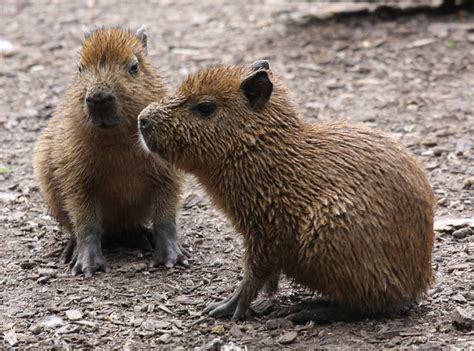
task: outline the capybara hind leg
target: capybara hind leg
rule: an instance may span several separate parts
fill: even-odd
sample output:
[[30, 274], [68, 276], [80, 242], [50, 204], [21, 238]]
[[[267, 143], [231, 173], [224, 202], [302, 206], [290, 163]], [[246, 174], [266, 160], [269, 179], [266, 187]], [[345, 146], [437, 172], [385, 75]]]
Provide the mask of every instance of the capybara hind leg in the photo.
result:
[[87, 226], [82, 232], [78, 233], [77, 243], [73, 257], [70, 263], [73, 275], [78, 275], [82, 273], [87, 277], [91, 277], [95, 272], [100, 271], [108, 272], [108, 269], [101, 249], [102, 230], [95, 226]]
[[153, 226], [153, 241], [155, 249], [151, 266], [156, 267], [160, 265], [163, 265], [169, 268], [175, 266], [176, 264], [180, 264], [184, 266], [189, 266], [188, 259], [190, 255], [181, 245], [178, 241], [177, 237], [175, 220], [174, 218], [163, 223], [155, 223]]

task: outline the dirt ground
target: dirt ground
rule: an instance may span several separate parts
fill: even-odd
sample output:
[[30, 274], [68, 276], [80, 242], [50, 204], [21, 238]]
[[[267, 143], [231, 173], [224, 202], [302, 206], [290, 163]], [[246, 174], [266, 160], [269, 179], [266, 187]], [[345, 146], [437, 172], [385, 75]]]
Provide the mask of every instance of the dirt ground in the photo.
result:
[[[274, 301], [243, 322], [216, 320], [200, 314], [204, 305], [229, 295], [240, 278], [242, 249], [240, 239], [223, 215], [215, 210], [194, 180], [190, 179], [184, 195], [178, 228], [182, 243], [192, 252], [191, 268], [148, 269], [151, 253], [122, 249], [107, 250], [105, 256], [112, 270], [89, 279], [71, 276], [70, 271], [58, 259], [67, 239], [49, 216], [32, 172], [32, 153], [35, 141], [70, 83], [82, 38], [81, 25], [125, 24], [133, 28], [145, 23], [149, 29], [149, 52], [152, 60], [174, 88], [190, 71], [216, 63], [247, 63], [259, 58], [268, 58], [274, 73], [284, 78], [307, 119], [313, 122], [346, 119], [382, 129], [400, 139], [423, 162], [438, 198], [437, 218], [474, 218], [474, 198], [474, 15], [464, 12], [440, 16], [418, 13], [390, 19], [376, 16], [348, 16], [342, 19], [312, 20], [302, 15], [305, 6], [321, 6], [281, 1], [161, 1], [121, 2], [117, 6], [111, 1], [7, 1], [0, 3], [0, 88], [0, 263], [0, 348], [46, 349], [98, 348], [102, 349], [201, 348], [209, 349], [318, 348], [360, 347], [369, 349], [385, 347], [474, 347], [474, 332], [471, 328], [474, 305], [474, 235], [467, 228], [453, 232], [451, 227], [437, 234], [433, 263], [437, 282], [417, 307], [402, 315], [320, 325], [309, 323], [298, 325], [283, 318], [287, 307], [313, 298], [310, 292], [285, 282]], [[463, 323], [453, 324], [460, 309], [468, 313]]]

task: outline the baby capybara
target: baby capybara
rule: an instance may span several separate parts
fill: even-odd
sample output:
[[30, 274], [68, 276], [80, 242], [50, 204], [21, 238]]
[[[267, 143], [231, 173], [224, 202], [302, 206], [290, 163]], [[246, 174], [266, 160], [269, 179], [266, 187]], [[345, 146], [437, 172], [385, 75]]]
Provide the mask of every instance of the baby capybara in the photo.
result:
[[223, 302], [211, 304], [207, 309], [212, 316], [232, 315], [234, 319], [242, 318], [260, 289], [274, 287], [280, 272], [295, 281], [326, 296], [339, 305], [359, 314], [382, 312], [409, 302], [426, 291], [433, 280], [431, 261], [434, 236], [433, 227], [434, 195], [422, 167], [401, 144], [381, 132], [345, 123], [309, 124], [304, 121], [281, 82], [271, 72], [267, 61], [258, 61], [247, 67], [220, 67], [202, 71], [189, 77], [173, 96], [148, 106], [139, 116], [139, 124], [145, 146], [183, 170], [195, 174], [217, 206], [225, 212], [243, 237], [245, 251], [243, 280], [233, 295]]
[[164, 264], [170, 266], [178, 263], [187, 264], [187, 254], [177, 241], [175, 222], [181, 183], [180, 176], [173, 167], [158, 156], [143, 151], [138, 142], [137, 118], [140, 111], [158, 97], [164, 97], [166, 90], [163, 81], [147, 59], [147, 31], [142, 26], [135, 34], [124, 28], [103, 28], [92, 31], [85, 30], [85, 40], [81, 49], [79, 66], [72, 85], [63, 104], [59, 106], [39, 139], [35, 153], [34, 166], [41, 190], [48, 204], [52, 215], [71, 236], [65, 259], [71, 265], [73, 274], [91, 276], [95, 271], [108, 269], [102, 253], [102, 240], [106, 234], [110, 241], [123, 232], [139, 234], [149, 221], [153, 220], [152, 239], [155, 249], [152, 265]]

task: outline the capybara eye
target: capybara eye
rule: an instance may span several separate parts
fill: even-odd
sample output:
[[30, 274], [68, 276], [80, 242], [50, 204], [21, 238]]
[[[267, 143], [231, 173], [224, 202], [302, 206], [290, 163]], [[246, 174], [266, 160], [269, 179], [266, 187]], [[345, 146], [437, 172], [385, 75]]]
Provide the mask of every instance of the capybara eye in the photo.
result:
[[139, 69], [139, 64], [138, 62], [134, 62], [130, 67], [129, 69], [129, 73], [133, 75], [136, 75], [138, 73]]
[[201, 102], [197, 104], [193, 107], [193, 110], [200, 114], [203, 117], [208, 117], [215, 111], [217, 107], [216, 103], [209, 101], [204, 101], [206, 102]]
[[83, 71], [83, 66], [80, 64], [78, 64], [77, 68], [79, 73], [82, 73]]

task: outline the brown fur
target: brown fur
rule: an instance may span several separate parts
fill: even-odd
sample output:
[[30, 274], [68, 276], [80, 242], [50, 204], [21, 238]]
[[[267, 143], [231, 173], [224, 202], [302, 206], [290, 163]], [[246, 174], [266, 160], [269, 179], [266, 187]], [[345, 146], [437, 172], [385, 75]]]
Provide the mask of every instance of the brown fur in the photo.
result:
[[[142, 43], [136, 36], [126, 29], [115, 28], [96, 30], [84, 43], [80, 56], [80, 66], [83, 71], [77, 73], [66, 100], [57, 110], [39, 139], [35, 153], [35, 171], [42, 192], [50, 208], [51, 214], [65, 230], [77, 236], [79, 244], [88, 227], [98, 225], [108, 232], [139, 228], [153, 218], [155, 223], [174, 219], [177, 210], [181, 180], [174, 168], [156, 156], [144, 152], [137, 144], [137, 117], [140, 111], [158, 97], [164, 96], [166, 92], [163, 81], [147, 60]], [[103, 129], [94, 126], [89, 119], [87, 108], [84, 102], [87, 90], [99, 88], [105, 85], [111, 87], [117, 99], [117, 114], [121, 120], [119, 125], [113, 128]], [[127, 70], [128, 65], [134, 54], [140, 63], [140, 73], [135, 77], [131, 77]]]
[[[237, 319], [262, 286], [271, 284], [279, 272], [357, 312], [380, 312], [410, 301], [424, 293], [433, 281], [431, 258], [434, 238], [433, 225], [434, 195], [422, 167], [401, 144], [381, 132], [354, 125], [339, 122], [311, 125], [303, 120], [282, 83], [268, 71], [274, 92], [260, 111], [252, 111], [241, 87], [243, 81], [254, 73], [247, 67], [217, 67], [189, 77], [172, 98], [151, 105], [141, 113], [139, 119], [150, 120], [152, 131], [143, 133], [147, 146], [184, 170], [195, 174], [211, 196], [214, 203], [224, 211], [245, 239], [244, 280], [234, 296], [224, 303], [210, 306], [216, 316], [231, 312]], [[210, 117], [202, 118], [192, 109], [198, 101], [215, 101], [217, 109]], [[233, 300], [239, 294], [239, 305]]]

